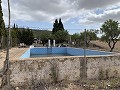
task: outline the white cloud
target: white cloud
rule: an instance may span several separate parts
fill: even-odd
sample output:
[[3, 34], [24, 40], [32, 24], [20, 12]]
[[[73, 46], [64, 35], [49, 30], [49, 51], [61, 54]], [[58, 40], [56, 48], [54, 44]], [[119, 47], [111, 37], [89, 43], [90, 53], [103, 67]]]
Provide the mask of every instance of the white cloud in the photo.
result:
[[114, 5], [118, 4], [120, 1], [118, 0], [76, 0], [77, 3], [76, 4], [77, 7], [80, 8], [87, 9], [88, 10], [98, 8], [106, 8], [111, 6]]
[[[40, 21], [53, 22], [54, 19], [58, 18], [62, 18], [62, 19], [64, 22], [67, 21], [72, 18], [76, 18], [77, 17], [79, 22], [80, 24], [89, 25], [93, 24], [93, 25], [97, 23], [97, 24], [102, 23], [107, 19], [111, 18], [112, 19], [119, 20], [120, 22], [120, 0], [11, 0], [11, 11], [12, 21], [22, 20], [23, 21]], [[4, 19], [7, 25], [8, 12], [7, 9], [7, 2], [6, 0], [2, 0], [2, 6], [4, 15]], [[99, 8], [103, 10], [103, 13], [101, 13], [97, 15], [94, 11], [95, 10]]]
[[94, 23], [98, 22], [96, 23], [103, 23], [101, 22], [105, 21], [109, 19], [113, 19], [119, 21], [120, 21], [120, 7], [119, 9], [109, 10], [103, 12], [103, 14], [96, 15], [86, 18], [90, 21], [93, 21]]

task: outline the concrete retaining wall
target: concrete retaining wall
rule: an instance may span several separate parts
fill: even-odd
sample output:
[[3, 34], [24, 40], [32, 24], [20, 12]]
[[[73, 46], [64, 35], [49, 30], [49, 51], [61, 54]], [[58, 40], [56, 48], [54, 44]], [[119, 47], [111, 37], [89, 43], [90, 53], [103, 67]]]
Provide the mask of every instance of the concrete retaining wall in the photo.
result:
[[[53, 77], [57, 77], [58, 82], [59, 81], [64, 80], [80, 80], [82, 71], [81, 72], [81, 68], [86, 68], [82, 66], [81, 63], [83, 61], [84, 57], [74, 57], [70, 56], [72, 57], [61, 57], [39, 58], [29, 59], [25, 60], [13, 61], [10, 62], [10, 72], [11, 70], [10, 79], [10, 83], [14, 86], [26, 85], [31, 84], [31, 86], [33, 82], [36, 83], [40, 81], [49, 82], [55, 81], [54, 80], [55, 78]], [[100, 56], [98, 57], [87, 57], [87, 65], [86, 63], [87, 71], [87, 78], [90, 79], [99, 78], [99, 71], [102, 69], [104, 71], [104, 75], [106, 75], [105, 73], [107, 69], [109, 72], [109, 77], [113, 77], [114, 75], [119, 76], [120, 76], [120, 56]], [[117, 71], [117, 75], [115, 74]]]
[[[45, 59], [40, 59], [28, 60], [12, 61], [10, 64], [10, 70], [11, 72], [10, 79], [11, 77], [10, 81], [13, 86], [23, 85], [28, 84], [30, 85], [33, 81], [37, 83], [39, 81], [50, 82], [54, 81], [54, 80], [57, 75], [57, 80], [67, 80], [65, 79], [70, 80], [78, 80], [80, 77], [80, 63], [79, 58], [47, 58]], [[56, 74], [54, 73], [55, 71], [56, 73]]]

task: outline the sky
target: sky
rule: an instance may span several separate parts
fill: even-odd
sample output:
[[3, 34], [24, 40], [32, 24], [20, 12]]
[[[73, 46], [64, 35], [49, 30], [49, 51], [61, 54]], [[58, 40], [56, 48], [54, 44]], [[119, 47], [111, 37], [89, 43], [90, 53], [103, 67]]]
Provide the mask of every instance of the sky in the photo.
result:
[[[53, 28], [53, 24], [55, 20], [61, 18], [65, 29], [71, 34], [78, 33], [84, 30], [85, 29], [100, 29], [101, 26], [106, 20], [111, 19], [116, 20], [120, 22], [120, 0], [10, 0], [11, 10], [11, 25], [16, 24], [20, 27], [26, 27], [38, 29], [47, 29], [51, 30]], [[8, 15], [7, 4], [7, 0], [2, 0], [2, 3], [3, 17], [6, 25], [8, 25]]]

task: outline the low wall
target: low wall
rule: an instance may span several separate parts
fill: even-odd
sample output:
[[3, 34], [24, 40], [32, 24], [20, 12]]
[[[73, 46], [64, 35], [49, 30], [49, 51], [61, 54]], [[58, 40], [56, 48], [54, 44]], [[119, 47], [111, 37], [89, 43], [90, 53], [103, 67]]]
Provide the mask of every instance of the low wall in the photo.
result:
[[27, 84], [32, 85], [32, 82], [38, 83], [39, 81], [50, 82], [54, 81], [56, 78], [54, 77], [57, 77], [57, 80], [78, 80], [80, 77], [80, 62], [79, 57], [76, 57], [72, 58], [53, 58], [35, 59], [35, 58], [32, 60], [28, 60], [12, 61], [10, 63], [10, 72], [11, 70], [10, 79], [11, 77], [10, 81], [13, 86], [25, 85]]
[[[98, 74], [103, 74], [103, 78], [109, 77], [107, 78], [112, 77], [116, 77], [120, 76], [120, 56], [111, 56], [105, 57], [107, 56], [103, 57], [99, 57], [87, 58], [87, 78], [91, 79], [98, 78], [99, 78], [100, 75]], [[106, 76], [107, 75], [109, 76]]]
[[[76, 57], [70, 56], [72, 57], [55, 57], [43, 58], [25, 59], [27, 60], [11, 61], [10, 64], [10, 72], [11, 70], [10, 79], [10, 83], [14, 86], [32, 85], [34, 83], [32, 82], [37, 83], [41, 81], [47, 82], [51, 82], [55, 80], [61, 81], [62, 80], [71, 80], [69, 81], [79, 80], [82, 78], [81, 75], [82, 71], [81, 69], [86, 67], [83, 67], [82, 62], [84, 61], [84, 57]], [[104, 73], [103, 73], [105, 76], [107, 71], [109, 73], [109, 77], [113, 77], [115, 74], [116, 72], [116, 76], [120, 76], [120, 56], [101, 56], [97, 57], [86, 57], [87, 63], [86, 62], [87, 72], [87, 78], [90, 79], [99, 78], [99, 73], [101, 69]]]

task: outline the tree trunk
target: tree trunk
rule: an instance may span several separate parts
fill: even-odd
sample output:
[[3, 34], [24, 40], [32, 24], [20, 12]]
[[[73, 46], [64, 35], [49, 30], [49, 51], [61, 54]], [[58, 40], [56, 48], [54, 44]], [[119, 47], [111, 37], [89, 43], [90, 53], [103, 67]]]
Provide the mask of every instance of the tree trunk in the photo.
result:
[[10, 24], [10, 4], [9, 0], [8, 1], [8, 17], [9, 15], [8, 22], [8, 34], [7, 39], [8, 37], [7, 43], [7, 47], [6, 60], [4, 61], [6, 61], [7, 73], [6, 71], [7, 81], [7, 87], [10, 87], [10, 77], [9, 64], [9, 52], [10, 44], [10, 40], [11, 34], [10, 36], [11, 31]]
[[108, 43], [110, 48], [110, 52], [112, 52], [114, 48], [116, 43], [118, 42], [116, 40], [114, 43], [114, 40], [112, 46], [110, 42]]
[[113, 50], [113, 48], [111, 48], [110, 51], [111, 53]]
[[1, 41], [2, 41], [0, 36], [0, 49], [2, 49], [2, 45]]
[[5, 48], [4, 47], [4, 43], [3, 40], [4, 42], [4, 37], [2, 35], [1, 42], [1, 49]]

